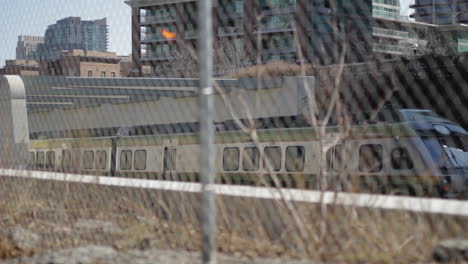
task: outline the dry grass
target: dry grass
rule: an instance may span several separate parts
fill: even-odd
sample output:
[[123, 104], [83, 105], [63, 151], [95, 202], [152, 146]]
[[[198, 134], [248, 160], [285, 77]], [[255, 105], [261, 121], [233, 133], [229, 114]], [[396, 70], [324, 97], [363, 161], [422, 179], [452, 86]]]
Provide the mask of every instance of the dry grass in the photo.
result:
[[[301, 75], [301, 66], [296, 64], [285, 62], [286, 61], [273, 60], [263, 65], [247, 67], [241, 68], [230, 74], [225, 77], [230, 78], [258, 78], [256, 77], [268, 78], [273, 76], [277, 77], [292, 76], [296, 76]], [[310, 71], [312, 66], [310, 65], [305, 65], [306, 69], [306, 73]]]
[[[121, 249], [141, 247], [143, 242], [153, 247], [164, 249], [183, 249], [197, 251], [200, 247], [200, 236], [198, 222], [200, 203], [198, 195], [78, 184], [0, 178], [0, 210], [1, 214], [0, 227], [4, 234], [0, 243], [0, 258], [8, 258], [26, 254], [76, 246], [95, 244], [109, 245]], [[280, 257], [313, 259], [329, 262], [371, 262], [375, 263], [414, 262], [425, 262], [430, 259], [433, 248], [442, 239], [453, 237], [468, 237], [468, 221], [464, 218], [401, 212], [314, 205], [297, 203], [289, 204], [282, 201], [273, 201], [228, 197], [218, 197], [218, 251], [229, 255], [253, 257]], [[27, 252], [18, 249], [6, 238], [5, 231], [18, 224], [41, 235], [44, 241], [40, 246]], [[96, 219], [111, 223], [122, 229], [123, 233], [111, 233], [100, 230], [76, 229], [75, 224], [79, 219]]]

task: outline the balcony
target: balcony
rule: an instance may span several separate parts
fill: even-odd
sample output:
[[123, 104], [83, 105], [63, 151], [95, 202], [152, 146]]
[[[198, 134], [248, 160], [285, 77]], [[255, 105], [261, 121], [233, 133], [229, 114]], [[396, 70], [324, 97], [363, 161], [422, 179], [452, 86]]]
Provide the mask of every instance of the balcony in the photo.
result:
[[399, 13], [389, 12], [388, 11], [376, 10], [374, 9], [372, 12], [372, 16], [375, 18], [381, 18], [385, 19], [394, 20], [400, 21], [409, 22], [409, 17], [407, 16], [400, 15]]
[[142, 55], [141, 60], [142, 61], [160, 61], [171, 60], [175, 59], [175, 55], [174, 57], [175, 52], [172, 52], [169, 51], [165, 52], [160, 52], [154, 53], [150, 52]]
[[218, 30], [218, 36], [233, 36], [242, 35], [243, 33], [243, 27], [239, 26], [237, 27], [219, 27]]
[[[414, 4], [410, 5], [410, 8], [417, 8], [427, 6], [429, 6], [433, 4], [433, 0], [417, 0]], [[434, 0], [434, 4], [446, 4], [451, 0]]]
[[279, 54], [283, 54], [296, 53], [296, 48], [294, 47], [278, 47], [276, 48], [270, 48], [262, 49], [261, 52], [262, 55], [268, 55]]
[[165, 38], [160, 34], [152, 33], [154, 34], [148, 34], [143, 36], [141, 42], [143, 43], [160, 42], [165, 42], [169, 40]]
[[264, 9], [260, 10], [259, 13], [264, 16], [278, 15], [283, 14], [293, 14], [296, 12], [296, 8], [294, 7], [286, 7], [282, 8], [276, 7], [277, 8], [272, 8]]
[[374, 52], [381, 53], [397, 55], [411, 55], [413, 51], [408, 48], [409, 47], [393, 45], [383, 44], [373, 43], [372, 47]]
[[161, 16], [157, 16], [145, 15], [146, 16], [142, 16], [141, 23], [143, 25], [156, 24], [175, 23], [176, 21], [176, 16], [174, 15]]
[[409, 38], [409, 32], [400, 31], [396, 30], [385, 29], [383, 28], [373, 27], [372, 30], [372, 35], [375, 36], [380, 37], [384, 37], [398, 39], [405, 39]]
[[186, 30], [184, 33], [184, 38], [188, 40], [189, 39], [197, 39], [198, 35], [198, 34], [197, 30]]
[[257, 26], [255, 30], [257, 34], [258, 33], [268, 33], [287, 32], [291, 32], [295, 30], [295, 26], [293, 22], [289, 22], [291, 23], [274, 23], [264, 24]]
[[459, 38], [458, 41], [459, 44], [468, 44], [468, 39]]

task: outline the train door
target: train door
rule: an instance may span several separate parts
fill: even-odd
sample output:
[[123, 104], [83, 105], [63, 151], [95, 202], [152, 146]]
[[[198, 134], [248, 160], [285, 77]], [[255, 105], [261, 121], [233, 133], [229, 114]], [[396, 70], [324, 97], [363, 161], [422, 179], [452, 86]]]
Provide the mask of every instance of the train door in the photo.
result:
[[176, 172], [177, 166], [177, 146], [174, 146], [172, 139], [171, 141], [166, 141], [164, 145], [163, 156], [163, 176], [162, 176], [164, 180], [177, 180], [177, 170]]
[[345, 185], [346, 179], [346, 163], [345, 165], [346, 158], [345, 143], [346, 142], [342, 141], [338, 143], [330, 142], [324, 142], [325, 145], [333, 145], [327, 151], [324, 156], [325, 160], [324, 172], [323, 174], [324, 176], [321, 180], [321, 185], [324, 190], [338, 191], [342, 191]]

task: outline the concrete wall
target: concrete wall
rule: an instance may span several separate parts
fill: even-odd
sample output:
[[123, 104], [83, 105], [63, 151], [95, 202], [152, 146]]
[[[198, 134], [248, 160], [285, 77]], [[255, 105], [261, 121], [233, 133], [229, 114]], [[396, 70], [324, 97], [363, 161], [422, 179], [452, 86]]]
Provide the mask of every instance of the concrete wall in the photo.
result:
[[29, 135], [27, 114], [26, 107], [26, 96], [23, 82], [19, 76], [11, 76], [0, 76], [0, 123], [2, 124], [0, 127], [0, 166], [3, 168], [21, 168], [27, 163], [29, 146]]
[[[198, 99], [197, 94], [186, 96], [175, 95], [171, 96], [162, 96], [151, 99], [148, 90], [140, 91], [141, 100], [125, 103], [109, 103], [77, 108], [58, 108], [48, 111], [30, 111], [28, 120], [30, 132], [61, 131], [76, 129], [142, 126], [145, 125], [187, 123], [199, 122]], [[304, 91], [304, 83], [301, 78], [291, 77], [277, 83], [267, 84], [263, 87], [248, 86], [255, 83], [255, 79], [247, 81], [245, 85], [238, 82], [239, 87], [223, 88], [223, 92], [215, 95], [215, 122], [220, 122], [237, 118], [259, 118], [285, 116], [294, 116], [308, 111], [307, 97]], [[127, 79], [112, 79], [99, 81], [106, 81], [117, 87], [122, 86]], [[140, 88], [154, 89], [148, 81], [152, 79], [140, 79]], [[314, 77], [307, 77], [308, 87], [313, 95]], [[137, 98], [136, 91], [127, 93], [132, 98]], [[161, 85], [160, 89], [171, 89]], [[97, 81], [90, 79], [90, 84]], [[51, 97], [50, 102], [55, 98]], [[164, 95], [165, 91], [160, 93]]]

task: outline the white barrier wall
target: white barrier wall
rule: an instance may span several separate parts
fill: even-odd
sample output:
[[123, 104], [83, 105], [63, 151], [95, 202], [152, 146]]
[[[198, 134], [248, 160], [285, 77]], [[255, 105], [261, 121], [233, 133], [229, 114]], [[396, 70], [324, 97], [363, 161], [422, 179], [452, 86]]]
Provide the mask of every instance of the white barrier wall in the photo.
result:
[[29, 144], [29, 134], [27, 113], [25, 88], [22, 79], [18, 76], [0, 75], [0, 159], [0, 165], [4, 168], [20, 168], [26, 164], [27, 164]]

